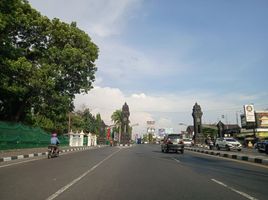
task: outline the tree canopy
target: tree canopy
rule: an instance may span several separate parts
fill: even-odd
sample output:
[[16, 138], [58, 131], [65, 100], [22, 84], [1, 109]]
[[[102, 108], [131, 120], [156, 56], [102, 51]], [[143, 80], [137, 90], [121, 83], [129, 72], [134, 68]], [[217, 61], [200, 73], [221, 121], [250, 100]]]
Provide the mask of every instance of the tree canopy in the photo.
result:
[[83, 31], [78, 28], [75, 23], [68, 24], [56, 19], [51, 20], [32, 8], [26, 0], [1, 0], [0, 5], [0, 65], [1, 69], [0, 74], [0, 120], [18, 121], [40, 126], [49, 129], [55, 126], [59, 128], [67, 125], [66, 118], [67, 113], [73, 110], [73, 101], [75, 94], [86, 93], [92, 88], [92, 84], [95, 79], [95, 73], [97, 69], [94, 63], [98, 56], [98, 47], [92, 42], [90, 37]]

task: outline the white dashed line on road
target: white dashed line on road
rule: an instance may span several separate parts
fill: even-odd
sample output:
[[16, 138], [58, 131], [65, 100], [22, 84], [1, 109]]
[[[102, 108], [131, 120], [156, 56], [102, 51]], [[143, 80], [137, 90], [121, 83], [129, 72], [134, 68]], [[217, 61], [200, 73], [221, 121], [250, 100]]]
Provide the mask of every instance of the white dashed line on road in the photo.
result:
[[228, 189], [230, 189], [230, 190], [235, 192], [248, 199], [253, 200], [258, 200], [258, 199], [249, 195], [245, 193], [240, 191], [228, 186], [228, 185], [225, 184], [215, 179], [211, 179], [212, 181]]
[[174, 160], [179, 163], [180, 163], [180, 160], [179, 160], [175, 158], [171, 158]]
[[59, 196], [61, 194], [69, 188], [79, 181], [84, 177], [89, 174], [89, 173], [93, 171], [105, 161], [107, 160], [120, 151], [122, 149], [119, 149], [119, 150], [111, 154], [103, 160], [101, 161], [97, 164], [88, 170], [77, 178], [72, 181], [68, 184], [63, 187], [53, 194], [46, 199], [47, 200], [52, 200]]

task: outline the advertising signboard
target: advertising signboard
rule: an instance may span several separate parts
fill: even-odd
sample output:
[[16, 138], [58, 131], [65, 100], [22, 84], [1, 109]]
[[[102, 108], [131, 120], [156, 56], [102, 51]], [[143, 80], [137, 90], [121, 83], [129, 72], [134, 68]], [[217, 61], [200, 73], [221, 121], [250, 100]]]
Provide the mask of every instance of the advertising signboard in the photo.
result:
[[244, 105], [244, 113], [246, 118], [246, 122], [255, 122], [255, 115], [254, 106], [252, 105]]
[[259, 128], [268, 128], [268, 111], [257, 111], [255, 112], [256, 116], [256, 127]]
[[252, 129], [256, 126], [255, 125], [254, 126], [255, 122], [247, 122], [246, 120], [246, 116], [243, 114], [240, 115], [241, 119], [241, 127], [245, 129]]
[[247, 125], [246, 118], [244, 114], [242, 114], [240, 115], [241, 121], [241, 127], [243, 128], [247, 128]]

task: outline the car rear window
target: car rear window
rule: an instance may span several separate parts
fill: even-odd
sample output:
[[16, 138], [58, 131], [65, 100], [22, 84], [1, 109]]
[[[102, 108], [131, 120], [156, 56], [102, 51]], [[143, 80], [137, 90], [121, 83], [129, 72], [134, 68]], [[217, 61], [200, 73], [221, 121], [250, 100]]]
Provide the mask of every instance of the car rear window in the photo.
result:
[[182, 139], [182, 136], [180, 135], [170, 135], [167, 137], [171, 140], [175, 140]]

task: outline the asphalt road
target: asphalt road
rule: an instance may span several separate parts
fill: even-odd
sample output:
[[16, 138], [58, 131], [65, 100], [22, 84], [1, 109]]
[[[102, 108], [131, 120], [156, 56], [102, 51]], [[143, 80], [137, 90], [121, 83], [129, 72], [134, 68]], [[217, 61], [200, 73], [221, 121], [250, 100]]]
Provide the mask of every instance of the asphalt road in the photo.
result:
[[77, 199], [108, 200], [138, 199], [142, 200], [195, 199], [242, 199], [267, 199], [268, 195], [268, 168], [264, 166], [259, 166], [255, 164], [240, 162], [187, 151], [183, 154], [169, 153], [161, 153], [159, 145], [137, 145], [133, 147], [108, 147], [64, 154], [58, 158], [52, 159], [38, 159], [34, 161], [20, 163], [16, 162], [2, 164], [0, 167], [0, 199], [4, 200], [8, 199], [12, 200], [21, 199], [50, 200], [55, 199], [70, 200]]

